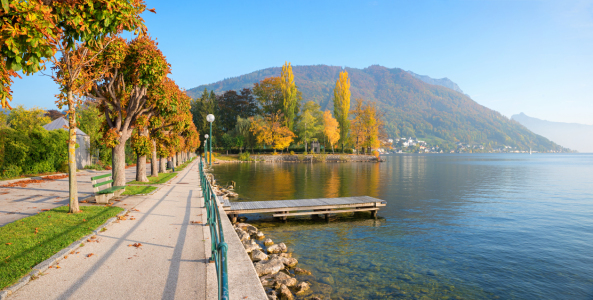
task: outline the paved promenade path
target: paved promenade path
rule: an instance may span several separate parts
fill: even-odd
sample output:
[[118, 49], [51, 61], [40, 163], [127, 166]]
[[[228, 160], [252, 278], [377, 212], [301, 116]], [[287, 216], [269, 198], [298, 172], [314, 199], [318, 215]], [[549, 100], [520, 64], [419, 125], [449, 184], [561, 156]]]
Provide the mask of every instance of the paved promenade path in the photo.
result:
[[[212, 299], [212, 293], [212, 283], [207, 283], [206, 273], [213, 269], [207, 260], [206, 245], [209, 247], [207, 228], [203, 225], [206, 221], [206, 212], [203, 206], [199, 184], [198, 164], [197, 160], [152, 196], [136, 197], [141, 199], [125, 219], [107, 226], [107, 230], [98, 235], [97, 242], [86, 243], [75, 252], [59, 263], [59, 268], [51, 268], [37, 279], [31, 281], [8, 299], [198, 299]], [[216, 278], [211, 273], [209, 278]]]
[[[15, 181], [14, 180], [0, 181], [0, 226], [4, 226], [6, 224], [22, 218], [36, 214], [43, 209], [50, 209], [61, 206], [68, 205], [69, 190], [68, 183], [68, 176], [66, 178], [39, 183], [31, 183], [24, 187], [17, 186], [9, 187], [1, 187]], [[110, 170], [97, 171], [93, 170], [80, 170], [77, 174], [77, 178], [79, 201], [94, 195], [90, 177], [110, 173]], [[135, 180], [136, 172], [136, 167], [131, 167], [126, 169], [126, 181], [130, 181]]]

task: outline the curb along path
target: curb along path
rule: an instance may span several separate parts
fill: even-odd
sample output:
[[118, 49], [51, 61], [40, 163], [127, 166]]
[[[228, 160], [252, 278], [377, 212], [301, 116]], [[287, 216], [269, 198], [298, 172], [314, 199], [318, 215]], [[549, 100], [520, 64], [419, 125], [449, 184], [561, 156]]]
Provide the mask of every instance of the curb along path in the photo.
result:
[[208, 228], [204, 225], [207, 221], [201, 193], [197, 159], [174, 178], [152, 195], [145, 196], [130, 212], [125, 220], [119, 220], [106, 227], [106, 231], [97, 234], [97, 242], [85, 243], [66, 258], [59, 262], [59, 267], [50, 268], [36, 279], [31, 281], [7, 299], [198, 299], [211, 299], [216, 293], [216, 273], [212, 265], [208, 263], [210, 244]]

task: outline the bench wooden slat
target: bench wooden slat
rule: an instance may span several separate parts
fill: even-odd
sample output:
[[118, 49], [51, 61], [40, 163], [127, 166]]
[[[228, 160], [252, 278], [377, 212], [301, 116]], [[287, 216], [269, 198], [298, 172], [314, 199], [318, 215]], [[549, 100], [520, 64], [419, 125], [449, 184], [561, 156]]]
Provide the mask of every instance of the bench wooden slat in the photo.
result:
[[104, 178], [109, 177], [110, 177], [113, 175], [110, 173], [106, 174], [93, 177], [91, 177], [91, 180], [95, 180]]
[[93, 185], [93, 188], [101, 186], [108, 184], [110, 184], [114, 182], [113, 180], [106, 180], [108, 181], [101, 182]]
[[109, 194], [113, 192], [118, 190], [125, 189], [125, 186], [115, 186], [113, 187], [101, 190], [95, 193], [98, 194]]

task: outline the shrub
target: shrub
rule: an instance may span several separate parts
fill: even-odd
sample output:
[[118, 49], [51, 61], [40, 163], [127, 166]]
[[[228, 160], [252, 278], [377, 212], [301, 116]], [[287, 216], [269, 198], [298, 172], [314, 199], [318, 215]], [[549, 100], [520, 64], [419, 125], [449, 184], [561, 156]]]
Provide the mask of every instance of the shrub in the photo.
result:
[[378, 161], [380, 158], [380, 153], [376, 150], [375, 149], [372, 153], [377, 159]]
[[327, 159], [327, 155], [323, 154], [313, 154], [312, 156], [312, 160], [315, 162], [325, 162]]
[[353, 154], [353, 149], [349, 148], [345, 148], [347, 149], [344, 149], [344, 153], [349, 154]]
[[67, 148], [68, 132], [64, 130], [58, 130], [48, 131], [38, 126], [29, 132], [23, 131], [18, 131], [10, 128], [0, 129], [0, 170], [3, 170], [1, 176], [4, 177], [13, 177], [25, 174], [34, 174], [57, 171], [67, 162], [68, 154]]
[[250, 154], [249, 152], [244, 152], [239, 155], [239, 160], [244, 161], [251, 161]]
[[295, 155], [294, 151], [291, 150], [290, 153], [290, 155]]

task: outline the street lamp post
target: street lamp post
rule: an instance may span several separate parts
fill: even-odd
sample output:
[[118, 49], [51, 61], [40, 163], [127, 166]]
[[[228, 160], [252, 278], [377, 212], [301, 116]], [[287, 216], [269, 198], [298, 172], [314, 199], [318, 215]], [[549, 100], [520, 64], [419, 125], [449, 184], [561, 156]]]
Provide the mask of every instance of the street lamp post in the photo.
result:
[[[212, 123], [215, 119], [214, 115], [212, 114], [208, 114], [206, 118], [207, 120], [210, 124], [210, 136], [212, 137]], [[210, 157], [209, 161], [211, 167], [212, 164], [212, 139], [211, 137], [210, 140], [210, 151], [209, 155]]]
[[208, 152], [208, 148], [207, 147], [209, 135], [207, 134], [205, 134], [204, 150], [205, 152], [204, 151], [204, 155], [206, 162], [208, 159], [208, 155], [207, 157]]

